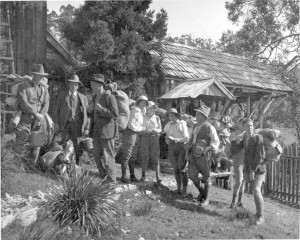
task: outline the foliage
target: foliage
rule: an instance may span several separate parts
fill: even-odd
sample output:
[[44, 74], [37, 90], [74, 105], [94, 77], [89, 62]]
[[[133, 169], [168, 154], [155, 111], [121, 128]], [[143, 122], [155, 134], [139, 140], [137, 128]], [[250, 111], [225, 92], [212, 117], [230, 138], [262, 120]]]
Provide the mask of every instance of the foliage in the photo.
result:
[[135, 205], [133, 210], [132, 210], [135, 216], [145, 216], [150, 214], [153, 207], [153, 205], [151, 201], [147, 199], [145, 199], [139, 202]]
[[[61, 32], [61, 37], [66, 40], [77, 54], [78, 57], [87, 64], [88, 73], [82, 69], [83, 75], [89, 75], [100, 72], [105, 74], [112, 73], [114, 81], [122, 82], [133, 87], [135, 79], [142, 77], [151, 82], [157, 75], [156, 70], [156, 66], [160, 63], [160, 59], [153, 59], [150, 55], [149, 51], [160, 48], [160, 44], [155, 44], [155, 40], [161, 41], [166, 34], [167, 28], [167, 13], [162, 9], [155, 16], [155, 12], [148, 10], [151, 1], [86, 1], [82, 7], [75, 9], [68, 5], [67, 7], [61, 8], [62, 13], [57, 16], [53, 12], [48, 15], [51, 20], [49, 27], [57, 30]], [[88, 82], [88, 77], [83, 79]]]
[[[285, 69], [296, 64], [300, 59], [299, 53], [300, 49], [299, 18], [299, 6], [298, 1], [288, 0], [248, 0], [244, 1], [238, 0], [234, 0], [230, 2], [226, 2], [225, 6], [228, 11], [228, 19], [235, 24], [241, 24], [241, 28], [235, 33], [231, 31], [223, 32], [223, 33], [219, 46], [224, 52], [251, 57], [260, 61], [271, 63], [272, 58], [284, 63], [281, 68]], [[292, 58], [291, 55], [299, 54]]]
[[114, 187], [112, 184], [105, 183], [105, 180], [100, 181], [94, 177], [92, 177], [85, 171], [82, 175], [71, 178], [65, 179], [63, 183], [63, 188], [62, 192], [57, 191], [53, 196], [49, 197], [48, 201], [44, 205], [56, 224], [62, 228], [70, 227], [72, 230], [77, 228], [87, 236], [95, 236], [93, 235], [101, 236], [101, 235], [105, 229], [106, 233], [109, 229], [118, 230], [118, 216], [119, 212], [113, 199]]
[[166, 37], [165, 40], [169, 42], [176, 43], [185, 44], [189, 46], [196, 47], [203, 49], [213, 50], [217, 50], [217, 45], [213, 43], [213, 42], [210, 38], [208, 39], [204, 39], [199, 37], [197, 38], [192, 38], [191, 34], [187, 35], [182, 35], [181, 37], [177, 37], [173, 38], [170, 36]]

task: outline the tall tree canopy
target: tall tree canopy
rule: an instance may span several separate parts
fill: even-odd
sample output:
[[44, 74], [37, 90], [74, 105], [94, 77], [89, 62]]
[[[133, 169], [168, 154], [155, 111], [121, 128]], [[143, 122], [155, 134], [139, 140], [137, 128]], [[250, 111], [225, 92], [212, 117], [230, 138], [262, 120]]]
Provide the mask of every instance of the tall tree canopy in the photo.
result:
[[283, 64], [281, 70], [297, 65], [300, 61], [300, 52], [299, 1], [293, 0], [234, 0], [230, 2], [226, 2], [225, 6], [228, 11], [228, 19], [237, 25], [241, 24], [241, 28], [235, 33], [229, 30], [223, 33], [219, 47], [225, 52], [242, 55], [253, 58], [259, 61], [270, 63], [272, 59], [275, 59]]
[[159, 44], [152, 40], [162, 40], [166, 34], [167, 30], [167, 13], [162, 9], [155, 15], [154, 11], [148, 10], [151, 1], [86, 1], [83, 6], [75, 10], [70, 8], [74, 13], [71, 18], [64, 17], [66, 20], [59, 22], [62, 37], [73, 44], [82, 59], [89, 67], [89, 73], [95, 72], [112, 73], [115, 79], [121, 80], [125, 83], [131, 83], [136, 79], [140, 77], [145, 77], [150, 80], [156, 76], [156, 66], [159, 62], [150, 56], [149, 51], [155, 48], [159, 48]]

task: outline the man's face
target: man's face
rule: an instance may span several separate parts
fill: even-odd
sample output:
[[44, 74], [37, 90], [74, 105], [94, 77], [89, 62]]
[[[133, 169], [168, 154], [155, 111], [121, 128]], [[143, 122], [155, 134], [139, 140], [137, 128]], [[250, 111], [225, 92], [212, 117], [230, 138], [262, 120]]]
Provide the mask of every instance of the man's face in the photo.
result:
[[147, 115], [150, 117], [154, 115], [155, 111], [153, 107], [149, 107], [151, 108], [147, 108]]
[[176, 122], [177, 120], [176, 114], [174, 113], [169, 113], [169, 120], [173, 122]]
[[240, 111], [240, 118], [244, 118], [245, 116], [245, 115], [244, 111]]
[[201, 123], [206, 120], [206, 117], [204, 116], [205, 115], [200, 112], [196, 112], [196, 119], [198, 123]]
[[244, 129], [246, 133], [248, 137], [249, 136], [253, 134], [254, 130], [253, 122], [247, 122], [246, 124], [245, 122]]
[[102, 84], [94, 81], [91, 81], [90, 83], [93, 95], [94, 94], [96, 94], [101, 86], [102, 86]]
[[75, 92], [78, 91], [79, 85], [78, 83], [70, 82], [68, 82], [68, 87], [71, 92]]
[[139, 104], [138, 105], [140, 109], [145, 109], [147, 106], [147, 102], [143, 100], [139, 101]]
[[44, 76], [36, 74], [32, 74], [33, 78], [33, 81], [38, 82], [40, 82], [43, 78]]

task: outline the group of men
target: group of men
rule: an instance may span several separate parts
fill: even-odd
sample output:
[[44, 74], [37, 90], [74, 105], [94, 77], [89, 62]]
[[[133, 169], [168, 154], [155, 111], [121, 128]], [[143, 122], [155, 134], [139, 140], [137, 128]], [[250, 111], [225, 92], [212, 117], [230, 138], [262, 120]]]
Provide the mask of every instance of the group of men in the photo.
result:
[[[93, 97], [90, 103], [85, 95], [78, 92], [78, 88], [82, 85], [77, 75], [67, 80], [67, 89], [59, 93], [54, 104], [53, 118], [56, 131], [61, 133], [62, 144], [71, 139], [74, 145], [77, 164], [80, 164], [80, 158], [83, 152], [78, 142], [80, 137], [89, 135], [92, 128], [94, 158], [101, 178], [107, 177], [109, 181], [116, 182], [115, 150], [115, 140], [119, 135], [117, 120], [119, 113], [116, 97], [109, 91], [105, 90], [106, 83], [102, 74], [94, 74], [90, 81]], [[190, 178], [200, 193], [198, 199], [203, 207], [208, 205], [211, 182], [211, 155], [217, 152], [220, 143], [216, 129], [209, 122], [210, 108], [202, 104], [196, 110], [196, 122], [189, 130], [186, 121], [180, 120], [180, 114], [173, 107], [168, 113], [169, 121], [164, 128], [166, 135], [166, 142], [168, 146], [168, 158], [174, 169], [177, 188], [175, 192], [183, 195], [187, 194], [188, 177]], [[134, 159], [140, 140], [142, 151], [142, 176], [141, 181], [145, 180], [149, 157], [155, 162], [157, 182], [161, 181], [159, 175], [159, 137], [162, 130], [160, 119], [155, 113], [156, 105], [144, 96], [140, 96], [130, 111], [128, 126], [122, 133], [123, 156], [121, 164], [122, 175], [120, 180], [125, 183], [139, 181], [135, 175], [134, 169], [135, 163]], [[261, 136], [254, 134], [253, 122], [249, 119], [244, 119], [240, 126], [239, 134], [232, 138], [235, 142], [244, 152], [235, 151], [232, 155], [236, 163], [235, 166], [237, 178], [237, 183], [233, 195], [232, 208], [235, 204], [236, 196], [240, 191], [238, 205], [241, 206], [243, 171], [241, 166], [243, 166], [245, 178], [255, 182], [254, 189], [254, 196], [257, 209], [257, 223], [263, 223], [263, 202], [260, 190], [266, 170]], [[23, 82], [19, 87], [17, 97], [22, 114], [20, 122], [16, 130], [16, 138], [15, 153], [21, 156], [24, 152], [24, 146], [33, 127], [41, 125], [49, 108], [49, 95], [47, 87], [43, 80], [48, 75], [41, 64], [35, 64], [32, 68], [32, 81]], [[40, 147], [33, 147], [30, 164], [36, 165], [39, 155]], [[130, 174], [128, 179], [126, 172], [128, 164]], [[203, 178], [197, 177], [200, 172]]]
[[[216, 129], [209, 121], [210, 108], [203, 104], [196, 110], [196, 122], [190, 132], [185, 121], [180, 120], [180, 115], [176, 109], [170, 109], [168, 116], [170, 121], [165, 127], [166, 137], [166, 143], [169, 145], [168, 150], [168, 158], [174, 169], [177, 186], [175, 193], [183, 195], [187, 195], [187, 190], [188, 178], [190, 178], [199, 192], [198, 201], [199, 199], [201, 207], [209, 204], [209, 195], [211, 183], [211, 164], [212, 156], [219, 151], [220, 141]], [[255, 133], [252, 119], [241, 117], [238, 121], [238, 128], [236, 132], [233, 132], [230, 138], [232, 144], [230, 157], [233, 161], [235, 176], [235, 183], [231, 208], [238, 207], [243, 207], [242, 200], [244, 181], [250, 181], [254, 183], [254, 198], [256, 207], [255, 222], [258, 225], [264, 223], [263, 208], [263, 199], [261, 191], [261, 186], [265, 179], [266, 165], [263, 142], [262, 136]], [[238, 201], [237, 205], [234, 203], [238, 194]], [[203, 177], [198, 177], [199, 172]]]

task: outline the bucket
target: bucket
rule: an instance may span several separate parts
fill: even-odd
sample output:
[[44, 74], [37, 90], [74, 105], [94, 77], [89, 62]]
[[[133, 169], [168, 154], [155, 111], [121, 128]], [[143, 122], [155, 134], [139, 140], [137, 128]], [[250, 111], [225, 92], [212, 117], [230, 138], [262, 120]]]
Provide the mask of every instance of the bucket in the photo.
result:
[[54, 165], [56, 161], [57, 157], [61, 152], [62, 151], [53, 151], [55, 152], [49, 151], [40, 158], [40, 162], [42, 169], [46, 170], [46, 171], [51, 169]]

